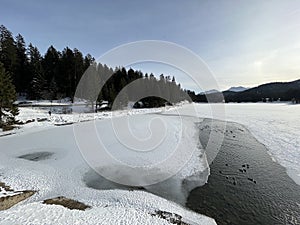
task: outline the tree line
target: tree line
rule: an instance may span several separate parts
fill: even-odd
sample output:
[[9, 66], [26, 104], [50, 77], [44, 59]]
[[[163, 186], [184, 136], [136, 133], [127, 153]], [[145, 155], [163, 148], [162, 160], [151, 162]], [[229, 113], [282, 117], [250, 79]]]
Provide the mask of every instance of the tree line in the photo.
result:
[[[125, 106], [130, 102], [136, 103], [133, 107], [156, 107], [163, 106], [166, 104], [171, 104], [190, 99], [185, 90], [182, 89], [180, 84], [177, 84], [174, 76], [166, 76], [162, 74], [157, 79], [151, 72], [150, 74], [135, 70], [131, 68], [127, 70], [125, 67], [118, 67], [113, 70], [113, 69], [99, 63], [94, 62], [85, 73], [91, 75], [87, 80], [83, 80], [78, 87], [76, 95], [76, 98], [90, 100], [92, 104], [98, 102], [100, 102], [104, 100], [109, 102], [109, 107], [112, 108], [112, 103], [118, 104], [114, 106], [119, 109]], [[99, 87], [102, 83], [104, 85], [99, 93]]]
[[[68, 97], [72, 99], [75, 93], [78, 84], [84, 73], [91, 65], [95, 67], [100, 79], [107, 74], [113, 74], [113, 76], [107, 81], [102, 90], [97, 97], [98, 101], [105, 100], [111, 103], [115, 99], [118, 93], [126, 86], [133, 81], [139, 79], [143, 79], [146, 86], [150, 89], [157, 89], [157, 93], [163, 93], [167, 96], [172, 96], [171, 92], [176, 93], [176, 99], [168, 98], [175, 102], [184, 99], [185, 91], [181, 89], [180, 84], [177, 84], [174, 77], [164, 76], [162, 73], [158, 79], [152, 74], [144, 74], [140, 71], [136, 71], [132, 69], [127, 69], [120, 67], [113, 69], [100, 63], [96, 63], [94, 58], [90, 54], [84, 55], [76, 48], [72, 49], [65, 47], [62, 51], [58, 51], [53, 45], [49, 47], [44, 55], [41, 54], [38, 48], [31, 43], [27, 45], [22, 35], [20, 33], [15, 37], [4, 25], [0, 25], [0, 61], [8, 75], [9, 73], [16, 92], [20, 95], [25, 94], [28, 99], [47, 99], [49, 100], [60, 99]], [[145, 106], [150, 107], [160, 106], [167, 101], [154, 97], [149, 97], [142, 100]], [[130, 95], [125, 97], [129, 99]], [[164, 92], [170, 92], [167, 94]]]
[[2, 24], [0, 27], [0, 62], [2, 62], [6, 71], [10, 74], [17, 93], [26, 93], [29, 99], [54, 99], [66, 97], [71, 97], [74, 93], [77, 84], [84, 72], [95, 59], [89, 54], [85, 56], [77, 49], [64, 48], [62, 52], [58, 51], [51, 45], [43, 57], [38, 49], [38, 48], [31, 43], [27, 46], [22, 35], [20, 33], [14, 38], [11, 32]]

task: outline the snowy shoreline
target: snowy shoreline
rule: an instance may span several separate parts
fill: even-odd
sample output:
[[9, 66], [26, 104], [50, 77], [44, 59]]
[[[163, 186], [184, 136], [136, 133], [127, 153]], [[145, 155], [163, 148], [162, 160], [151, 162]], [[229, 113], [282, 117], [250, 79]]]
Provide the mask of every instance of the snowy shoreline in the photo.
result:
[[[105, 120], [105, 118], [128, 116], [142, 119], [141, 115], [146, 113], [149, 118], [158, 116], [158, 114], [149, 114], [168, 110], [168, 107], [163, 109], [157, 109], [117, 112], [106, 112], [95, 114], [76, 115], [79, 120], [91, 120], [83, 123], [76, 123], [71, 126], [55, 126], [56, 120], [37, 121], [26, 124], [13, 135], [1, 137], [0, 142], [1, 149], [0, 156], [0, 180], [8, 184], [16, 190], [33, 190], [38, 192], [33, 196], [9, 209], [0, 212], [0, 221], [5, 224], [12, 224], [16, 223], [25, 224], [98, 224], [171, 224], [169, 220], [163, 219], [164, 215], [156, 216], [155, 213], [160, 212], [173, 213], [181, 217], [181, 221], [190, 224], [216, 224], [213, 219], [207, 217], [188, 210], [180, 205], [150, 193], [137, 190], [132, 191], [124, 190], [97, 190], [86, 185], [84, 178], [90, 179], [89, 174], [90, 168], [84, 160], [75, 140], [73, 127], [86, 127], [91, 124], [99, 124], [99, 130], [107, 133], [107, 129], [101, 129], [110, 125], [110, 120]], [[84, 211], [71, 210], [55, 205], [45, 205], [41, 203], [46, 199], [55, 198], [61, 196], [79, 201], [92, 207]], [[192, 177], [205, 170], [206, 166], [196, 160], [199, 166], [189, 168], [176, 179], [183, 179], [187, 176]], [[27, 109], [22, 113], [22, 107], [20, 116], [26, 120], [32, 118], [31, 109]], [[61, 118], [63, 123], [68, 122], [72, 115], [54, 115], [50, 117]], [[37, 111], [34, 117], [44, 118], [48, 113], [44, 111]], [[176, 125], [174, 116], [166, 116], [167, 120], [172, 124]], [[193, 143], [191, 135], [186, 135], [188, 142]], [[199, 185], [198, 181], [193, 178], [192, 182]], [[179, 129], [174, 134], [170, 133], [171, 140]], [[174, 187], [175, 193], [181, 190]], [[206, 182], [208, 174], [201, 183]], [[87, 132], [87, 136], [91, 135]]]
[[[298, 118], [300, 114], [300, 105], [295, 105], [287, 103], [229, 103], [225, 104], [212, 104], [216, 107], [225, 108], [226, 118], [216, 116], [215, 119], [225, 120], [239, 123], [246, 126], [257, 140], [266, 146], [271, 157], [280, 164], [287, 169], [289, 176], [300, 186], [300, 143], [299, 139], [300, 133], [300, 122]], [[47, 110], [43, 109], [21, 108], [19, 117], [17, 118], [24, 122], [33, 119], [35, 121], [21, 126], [21, 129], [16, 129], [12, 131], [0, 132], [0, 137], [8, 136], [23, 133], [24, 131], [29, 132], [33, 132], [46, 129], [58, 125], [62, 125], [94, 120], [101, 120], [116, 117], [139, 114], [151, 113], [172, 112], [173, 107], [161, 107], [163, 108], [142, 109], [138, 109], [109, 112], [105, 111], [96, 113], [59, 114], [53, 114], [50, 118]], [[211, 109], [210, 104], [195, 103], [197, 104], [183, 104], [179, 105], [180, 111], [189, 116], [191, 108], [196, 110], [200, 118], [212, 118]], [[45, 121], [37, 122], [38, 117], [48, 119]]]

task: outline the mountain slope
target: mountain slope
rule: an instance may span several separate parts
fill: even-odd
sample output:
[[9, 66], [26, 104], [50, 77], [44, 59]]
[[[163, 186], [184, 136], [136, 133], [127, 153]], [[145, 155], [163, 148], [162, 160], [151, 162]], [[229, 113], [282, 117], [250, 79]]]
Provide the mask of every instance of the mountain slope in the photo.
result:
[[297, 81], [287, 82], [276, 82], [260, 85], [260, 86], [249, 89], [242, 92], [235, 93], [233, 92], [223, 92], [226, 102], [241, 102], [239, 101], [248, 102], [252, 102], [263, 101], [267, 99], [272, 100], [277, 100], [288, 101], [292, 99], [293, 98], [300, 98], [300, 80], [295, 80]]
[[265, 84], [239, 92], [231, 91], [235, 89], [229, 89], [225, 91], [221, 92], [205, 94], [198, 94], [197, 96], [193, 96], [193, 100], [196, 102], [221, 102], [225, 99], [225, 102], [248, 102], [271, 101], [290, 101], [293, 99], [300, 99], [300, 79], [290, 82], [274, 82]]

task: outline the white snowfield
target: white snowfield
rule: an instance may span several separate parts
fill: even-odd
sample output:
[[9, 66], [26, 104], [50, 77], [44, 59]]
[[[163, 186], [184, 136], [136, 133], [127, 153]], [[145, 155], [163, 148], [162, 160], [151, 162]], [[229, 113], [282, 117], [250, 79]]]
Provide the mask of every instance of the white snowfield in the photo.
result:
[[[216, 224], [213, 219], [193, 212], [171, 201], [147, 192], [136, 190], [132, 191], [126, 190], [98, 190], [88, 186], [86, 182], [95, 182], [95, 174], [84, 159], [77, 145], [73, 130], [75, 126], [87, 140], [93, 131], [86, 130], [90, 124], [95, 124], [98, 129], [99, 135], [106, 137], [108, 142], [115, 150], [121, 147], [108, 127], [111, 122], [104, 118], [116, 117], [120, 119], [130, 117], [138, 119], [137, 132], [141, 125], [145, 127], [149, 120], [157, 117], [156, 112], [172, 110], [172, 108], [164, 108], [162, 109], [136, 110], [127, 110], [116, 112], [104, 112], [96, 114], [75, 114], [75, 118], [71, 115], [52, 115], [50, 121], [34, 122], [24, 125], [12, 135], [0, 137], [0, 181], [4, 182], [15, 190], [33, 190], [38, 191], [33, 196], [7, 210], [0, 211], [0, 224], [129, 224], [152, 224], [170, 224], [172, 222], [154, 215], [157, 210], [173, 213], [182, 216], [182, 221], [191, 224]], [[167, 197], [171, 199], [181, 194], [179, 200], [184, 199], [188, 191], [196, 186], [203, 185], [207, 180], [209, 173], [206, 160], [200, 146], [192, 158], [182, 170], [172, 179], [157, 185], [152, 185], [146, 188], [153, 192], [165, 192]], [[79, 201], [92, 207], [84, 211], [67, 209], [62, 206], [42, 204], [43, 200], [52, 198], [62, 196]], [[185, 130], [190, 133], [182, 133], [183, 143], [191, 145], [199, 145], [198, 131], [191, 120]], [[46, 111], [27, 108], [21, 108], [19, 119], [25, 120], [40, 118], [50, 118]], [[177, 123], [174, 116], [164, 115], [167, 124], [175, 126], [174, 132], [167, 132], [166, 140], [169, 144], [178, 142], [178, 132], [182, 131], [176, 128]], [[74, 125], [55, 127], [54, 124], [63, 124], [76, 121]], [[97, 182], [106, 183], [99, 175]], [[32, 160], [28, 160], [28, 154], [32, 154]], [[93, 120], [86, 122], [77, 123], [77, 121]], [[146, 114], [143, 118], [148, 118], [143, 120], [141, 114]], [[154, 156], [153, 160], [158, 160]]]
[[[165, 211], [181, 215], [183, 221], [189, 224], [216, 224], [213, 219], [197, 214], [161, 197], [143, 191], [111, 190], [97, 190], [87, 186], [86, 181], [93, 181], [94, 177], [90, 168], [84, 160], [74, 138], [73, 126], [84, 127], [93, 121], [81, 123], [77, 121], [95, 120], [100, 132], [108, 132], [106, 118], [117, 117], [121, 119], [129, 116], [133, 118], [141, 118], [143, 113], [150, 117], [156, 113], [162, 112], [169, 122], [176, 126], [173, 119], [174, 108], [169, 108], [130, 110], [84, 114], [64, 115], [52, 114], [51, 118], [46, 110], [42, 110], [26, 108], [22, 108], [19, 117], [23, 121], [40, 118], [49, 118], [50, 121], [34, 122], [24, 125], [18, 130], [14, 130], [12, 135], [0, 137], [0, 181], [5, 182], [15, 190], [37, 190], [38, 192], [28, 199], [5, 211], [0, 211], [0, 224], [170, 224], [167, 220], [151, 215], [157, 210]], [[300, 105], [291, 105], [287, 103], [264, 103], [248, 104], [214, 104], [217, 110], [215, 119], [223, 119], [222, 114], [218, 114], [218, 108], [226, 107], [226, 120], [240, 123], [246, 126], [259, 141], [266, 145], [271, 156], [282, 165], [287, 168], [288, 174], [300, 185], [300, 168]], [[200, 160], [190, 162], [177, 176], [178, 181], [186, 180], [191, 182], [196, 180], [195, 185], [200, 185], [204, 183], [208, 176], [204, 157]], [[42, 204], [42, 200], [59, 196], [63, 196], [80, 201], [93, 207], [84, 211], [70, 210], [61, 206]], [[187, 104], [179, 106], [179, 114], [187, 116], [194, 115], [194, 108], [198, 113], [199, 117], [212, 118], [211, 106], [207, 104]], [[188, 191], [190, 187], [182, 187], [179, 182], [173, 182], [154, 187], [149, 191], [160, 192], [169, 186], [170, 199], [180, 192]], [[32, 161], [16, 158], [27, 153], [49, 152], [54, 154], [39, 161]], [[186, 142], [199, 142], [196, 131], [194, 136], [184, 140]], [[176, 142], [176, 132], [171, 133], [168, 140]], [[57, 127], [53, 126], [73, 122], [74, 125]], [[202, 154], [200, 146], [199, 151], [195, 152], [195, 158]], [[140, 126], [146, 126], [139, 120]], [[196, 126], [189, 129], [195, 130]], [[115, 142], [113, 138], [108, 140]], [[117, 146], [116, 142], [111, 145]], [[182, 138], [187, 138], [184, 134]], [[1, 132], [5, 134], [10, 132]]]

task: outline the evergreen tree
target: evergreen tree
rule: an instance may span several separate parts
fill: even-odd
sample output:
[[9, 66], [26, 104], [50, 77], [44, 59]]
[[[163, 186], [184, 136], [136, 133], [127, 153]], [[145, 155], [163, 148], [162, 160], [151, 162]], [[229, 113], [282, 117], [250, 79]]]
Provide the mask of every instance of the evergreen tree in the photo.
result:
[[57, 95], [57, 84], [55, 78], [53, 78], [50, 83], [48, 91], [48, 98], [46, 99], [52, 100], [56, 99]]
[[16, 80], [16, 84], [15, 82], [17, 92], [26, 92], [28, 87], [29, 87], [30, 82], [32, 79], [33, 78], [29, 77], [28, 70], [28, 59], [26, 53], [26, 47], [24, 39], [22, 36], [23, 35], [18, 34], [16, 37], [16, 50], [17, 54], [16, 67], [15, 74]]
[[48, 49], [43, 60], [43, 67], [45, 75], [45, 78], [47, 82], [47, 85], [50, 85], [50, 83], [54, 76], [56, 78], [57, 82], [59, 82], [59, 78], [61, 78], [60, 74], [59, 73], [59, 69], [60, 53], [51, 45]]
[[12, 125], [15, 121], [15, 117], [18, 113], [18, 111], [17, 107], [13, 104], [16, 99], [16, 92], [10, 76], [8, 72], [6, 72], [4, 67], [2, 63], [0, 63], [0, 128], [2, 128], [6, 126], [7, 125]]
[[135, 78], [135, 72], [131, 67], [128, 71], [128, 77], [129, 79], [133, 79], [134, 76]]
[[66, 47], [63, 51], [62, 53], [61, 60], [61, 65], [60, 74], [64, 75], [60, 77], [59, 83], [61, 88], [65, 94], [65, 96], [66, 96], [70, 97], [74, 95], [75, 88], [75, 61], [73, 52], [70, 48]]
[[75, 89], [79, 82], [81, 78], [85, 71], [84, 68], [84, 61], [82, 53], [77, 49], [76, 48], [73, 50], [74, 54], [74, 70], [75, 68], [74, 75], [74, 81], [75, 83], [73, 85], [74, 89], [71, 91], [75, 92]]
[[30, 98], [35, 99], [39, 99], [45, 97], [44, 95], [45, 91], [45, 88], [47, 84], [44, 74], [44, 70], [42, 64], [42, 57], [38, 49], [35, 47], [30, 43], [27, 50], [28, 60], [29, 58], [28, 67], [29, 73], [31, 76], [30, 86], [28, 94]]
[[15, 69], [17, 58], [17, 52], [15, 42], [13, 38], [12, 34], [5, 26], [1, 25], [0, 28], [0, 62], [2, 62], [6, 71], [10, 73], [12, 76], [14, 84], [18, 83], [17, 82], [17, 78], [15, 75]]
[[38, 74], [35, 74], [33, 79], [31, 83], [31, 87], [30, 98], [37, 99], [37, 100], [42, 99], [47, 99], [47, 93], [48, 91], [46, 87], [47, 85], [46, 79], [44, 77], [41, 73], [36, 73]]
[[95, 59], [89, 54], [87, 54], [84, 59], [84, 71], [88, 69], [88, 67], [94, 63], [95, 61]]

